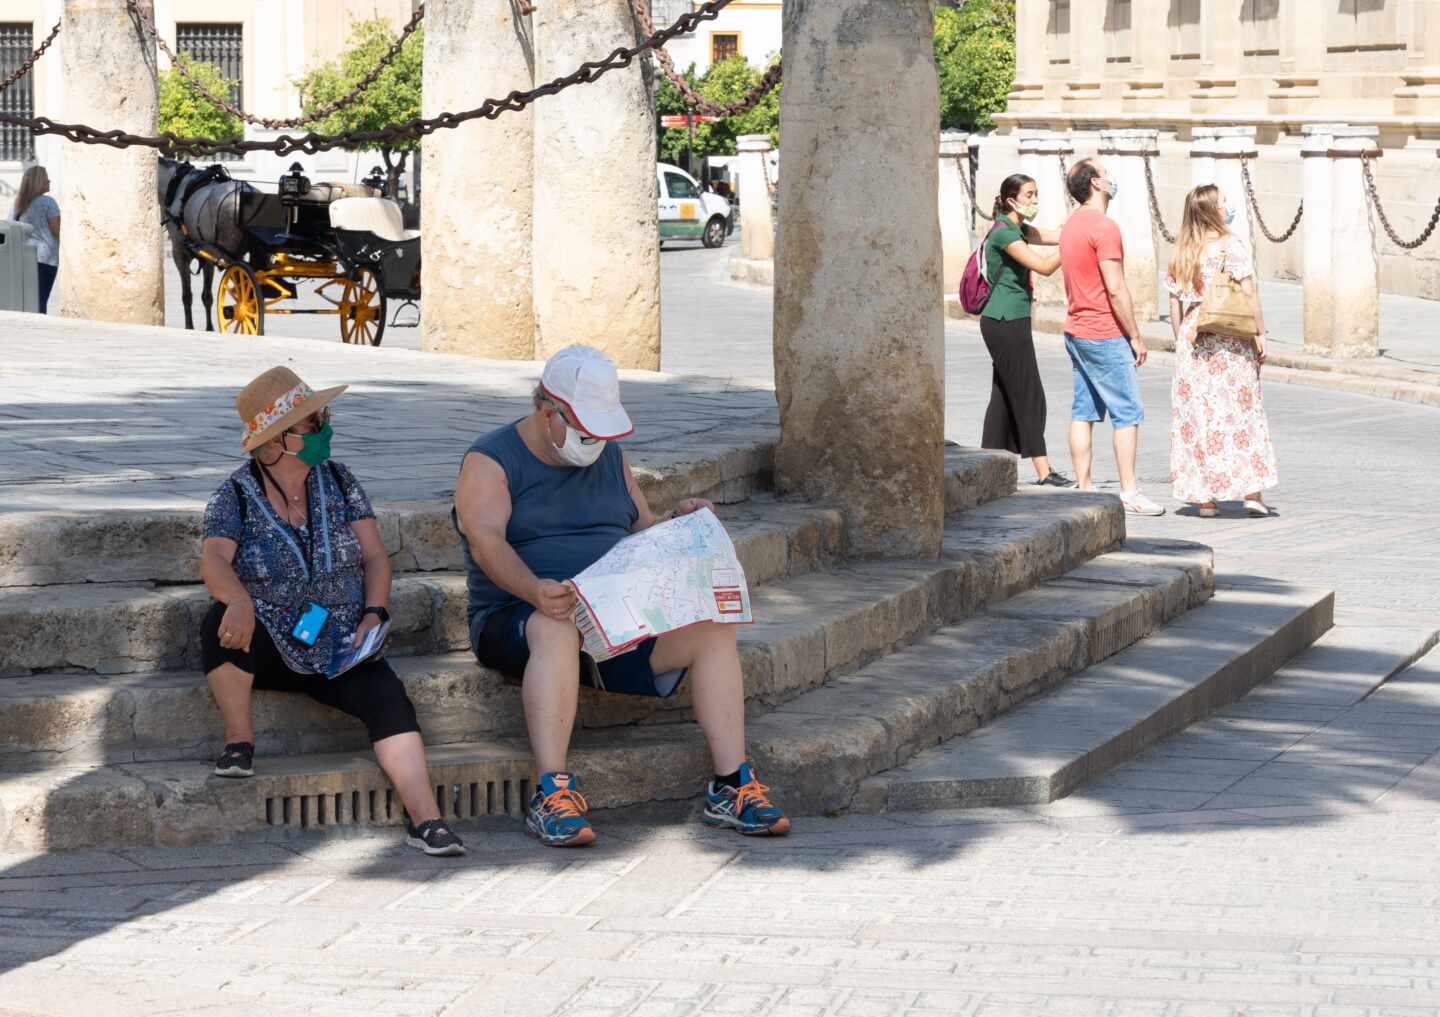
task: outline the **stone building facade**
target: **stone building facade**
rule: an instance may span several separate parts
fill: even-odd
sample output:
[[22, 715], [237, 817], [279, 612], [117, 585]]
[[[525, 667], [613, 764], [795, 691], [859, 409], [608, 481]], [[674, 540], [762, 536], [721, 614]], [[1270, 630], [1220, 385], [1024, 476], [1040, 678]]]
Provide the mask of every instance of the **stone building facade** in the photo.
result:
[[[1075, 149], [1069, 160], [1098, 154], [1101, 130], [1157, 130], [1159, 154], [1153, 163], [1161, 212], [1170, 230], [1177, 228], [1183, 195], [1193, 183], [1191, 148], [1197, 129], [1250, 125], [1256, 128], [1255, 156], [1250, 161], [1260, 211], [1274, 233], [1288, 225], [1301, 198], [1303, 129], [1306, 124], [1341, 123], [1378, 129], [1383, 156], [1375, 165], [1376, 186], [1392, 224], [1409, 240], [1427, 223], [1440, 195], [1440, 0], [1017, 0], [1017, 74], [1006, 112], [997, 117], [997, 130], [981, 142], [978, 190], [984, 208], [1003, 177], [1020, 166], [1020, 133], [1035, 130], [1062, 131]], [[1410, 254], [1379, 234], [1382, 291], [1440, 298], [1440, 235]], [[1304, 223], [1293, 240], [1278, 246], [1257, 235], [1261, 274], [1291, 279], [1301, 276]], [[1057, 158], [1054, 169], [1040, 180], [1041, 189], [1062, 187]], [[1157, 262], [1163, 267], [1171, 249], [1157, 233]]]
[[[217, 64], [231, 78], [241, 82], [236, 98], [244, 111], [265, 117], [291, 117], [301, 112], [296, 81], [315, 66], [334, 58], [345, 46], [352, 22], [382, 15], [398, 27], [408, 19], [420, 0], [225, 0], [154, 0], [156, 23], [171, 48]], [[30, 75], [0, 96], [0, 109], [62, 120], [85, 119], [66, 96], [65, 77], [57, 50], [64, 45], [63, 33]], [[62, 0], [5, 0], [0, 5], [0, 79], [25, 59], [61, 16]], [[0, 127], [0, 203], [13, 194], [25, 165], [33, 159], [45, 163], [59, 191], [64, 176], [64, 141], [55, 137], [32, 138], [22, 130]], [[379, 161], [377, 154], [336, 152], [304, 158], [307, 173], [326, 179], [358, 179]], [[229, 165], [236, 177], [266, 180], [278, 177], [291, 162], [261, 153]], [[247, 126], [247, 136], [263, 138], [281, 134]], [[161, 69], [169, 65], [160, 54]]]

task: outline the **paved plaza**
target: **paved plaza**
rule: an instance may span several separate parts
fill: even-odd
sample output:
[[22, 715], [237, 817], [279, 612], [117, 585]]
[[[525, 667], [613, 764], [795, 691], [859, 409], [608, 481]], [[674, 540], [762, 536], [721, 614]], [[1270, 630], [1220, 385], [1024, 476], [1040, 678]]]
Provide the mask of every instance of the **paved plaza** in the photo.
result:
[[[1271, 520], [1246, 520], [1232, 504], [1214, 521], [1183, 514], [1167, 495], [1169, 357], [1156, 354], [1141, 374], [1149, 413], [1139, 456], [1143, 485], [1173, 511], [1159, 520], [1130, 520], [1131, 535], [1187, 538], [1214, 546], [1220, 583], [1265, 577], [1337, 590], [1337, 629], [1320, 645], [1232, 708], [1164, 742], [1064, 801], [1032, 808], [799, 819], [789, 839], [755, 842], [697, 827], [669, 807], [596, 818], [600, 844], [572, 854], [535, 847], [510, 819], [471, 824], [465, 860], [429, 860], [399, 845], [393, 831], [295, 835], [211, 848], [102, 851], [0, 858], [0, 1016], [425, 1014], [557, 1017], [919, 1017], [1420, 1017], [1440, 1010], [1440, 653], [1372, 692], [1380, 662], [1440, 621], [1433, 477], [1440, 475], [1440, 410], [1316, 388], [1271, 383], [1264, 389], [1283, 478]], [[58, 337], [49, 321], [8, 328], [0, 407], [0, 511], [194, 504], [235, 459], [238, 430], [228, 399], [249, 374], [283, 357], [314, 384], [354, 383], [337, 409], [337, 455], [354, 460], [377, 499], [442, 497], [469, 436], [522, 411], [533, 367], [502, 368], [395, 348], [345, 349], [336, 342], [204, 339], [100, 326]], [[730, 252], [673, 247], [663, 254], [666, 376], [627, 382], [648, 455], [670, 443], [774, 426], [768, 291], [723, 282]], [[953, 321], [947, 328], [947, 438], [977, 444], [991, 372], [976, 327]], [[1069, 366], [1058, 343], [1039, 340], [1053, 459], [1066, 470]], [[1115, 490], [1107, 430], [1099, 429], [1096, 479]]]

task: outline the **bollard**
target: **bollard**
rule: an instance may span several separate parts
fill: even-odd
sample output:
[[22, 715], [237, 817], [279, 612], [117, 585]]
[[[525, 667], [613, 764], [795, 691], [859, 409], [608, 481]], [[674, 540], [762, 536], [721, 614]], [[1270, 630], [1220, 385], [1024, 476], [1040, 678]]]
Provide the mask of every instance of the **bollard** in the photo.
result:
[[746, 135], [736, 138], [739, 157], [740, 210], [742, 237], [742, 256], [747, 259], [764, 261], [774, 258], [774, 225], [770, 192], [768, 160], [773, 149], [768, 135]]
[[1347, 124], [1311, 124], [1302, 126], [1302, 175], [1305, 216], [1302, 226], [1303, 341], [1308, 352], [1327, 354], [1333, 344], [1334, 311], [1331, 281], [1333, 220], [1331, 202], [1333, 171], [1330, 152], [1335, 134], [1350, 131]]
[[[822, 3], [784, 4], [783, 15], [786, 78], [781, 100], [782, 210], [776, 262], [775, 360], [782, 435], [774, 456], [777, 488], [833, 504], [843, 514], [847, 549], [859, 557], [936, 557], [940, 552], [943, 524], [944, 326], [940, 294], [942, 263], [937, 176], [939, 89], [932, 49], [936, 0], [826, 0]], [[887, 191], [883, 214], [874, 214], [876, 181], [904, 182]]]
[[[426, 257], [422, 261], [422, 349], [500, 359], [530, 360], [534, 357], [535, 329], [532, 296], [532, 249], [533, 113], [530, 109], [456, 130], [436, 132], [423, 141], [424, 185], [421, 202]], [[425, 21], [423, 102], [425, 116], [476, 106], [488, 97], [531, 87], [533, 52], [529, 21], [507, 3], [479, 5], [470, 0], [430, 0]]]
[[1258, 154], [1255, 142], [1256, 128], [1252, 126], [1198, 128], [1195, 134], [1200, 143], [1192, 148], [1192, 185], [1215, 184], [1235, 211], [1236, 217], [1230, 228], [1231, 232], [1247, 241], [1253, 252], [1255, 245], [1255, 232], [1243, 182], [1241, 158], [1254, 160]]
[[948, 296], [957, 293], [966, 262], [971, 254], [971, 223], [973, 211], [969, 195], [970, 151], [968, 132], [946, 131], [941, 134], [939, 153], [939, 213], [943, 252], [942, 293]]
[[[1038, 187], [1039, 209], [1034, 225], [1045, 228], [1059, 229], [1070, 214], [1071, 208], [1061, 164], [1065, 159], [1072, 167], [1074, 150], [1069, 134], [1044, 130], [1022, 130], [1018, 136], [1019, 171], [1035, 179]], [[1050, 320], [1063, 320], [1068, 304], [1062, 270], [1048, 277], [1036, 276], [1034, 280], [1034, 299], [1038, 317]], [[983, 209], [988, 205], [985, 195], [977, 195], [977, 201]]]
[[[156, 178], [158, 164], [154, 150], [74, 144], [65, 146], [60, 203], [62, 227], [56, 297], [64, 316], [143, 325], [163, 325], [163, 255]], [[66, 82], [64, 119], [144, 135], [155, 135], [158, 100], [155, 47], [123, 0], [63, 0], [60, 54]], [[152, 3], [142, 0], [148, 14]]]
[[[660, 369], [660, 281], [655, 112], [641, 60], [631, 66], [543, 100], [535, 105], [534, 245], [536, 354], [542, 358], [579, 341], [604, 350], [621, 369]], [[587, 60], [634, 44], [636, 28], [629, 0], [543, 0], [536, 11], [536, 79], [544, 81], [568, 74]]]
[[1118, 195], [1111, 203], [1108, 215], [1120, 225], [1124, 243], [1126, 283], [1130, 291], [1137, 323], [1158, 320], [1157, 255], [1146, 180], [1144, 156], [1158, 156], [1158, 130], [1118, 130], [1101, 132], [1099, 157], [1119, 187]]
[[1328, 355], [1335, 357], [1371, 357], [1378, 356], [1379, 308], [1379, 273], [1378, 238], [1372, 210], [1366, 192], [1360, 155], [1380, 156], [1378, 127], [1350, 127], [1333, 133], [1330, 153], [1331, 175], [1331, 258], [1330, 279], [1333, 319]]

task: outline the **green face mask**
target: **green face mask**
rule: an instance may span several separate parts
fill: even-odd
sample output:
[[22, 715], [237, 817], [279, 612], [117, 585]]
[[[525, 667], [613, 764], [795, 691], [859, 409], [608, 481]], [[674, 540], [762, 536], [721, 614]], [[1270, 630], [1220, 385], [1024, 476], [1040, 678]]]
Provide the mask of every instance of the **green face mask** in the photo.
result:
[[310, 467], [316, 467], [330, 458], [333, 433], [332, 425], [327, 421], [319, 431], [302, 435], [302, 448], [297, 454], [287, 450], [287, 454], [295, 455], [301, 462]]
[[1038, 205], [1030, 205], [1026, 206], [1020, 205], [1016, 205], [1015, 210], [1023, 221], [1032, 221], [1038, 214]]

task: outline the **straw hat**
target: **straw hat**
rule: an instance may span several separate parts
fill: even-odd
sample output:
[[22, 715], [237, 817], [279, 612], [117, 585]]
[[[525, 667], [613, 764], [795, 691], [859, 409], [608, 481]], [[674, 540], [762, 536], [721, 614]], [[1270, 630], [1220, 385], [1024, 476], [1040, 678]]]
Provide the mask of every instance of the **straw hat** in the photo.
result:
[[346, 385], [315, 391], [287, 367], [277, 366], [265, 372], [248, 384], [236, 397], [236, 408], [245, 427], [242, 449], [248, 453], [278, 436], [294, 424], [319, 411], [347, 389]]

